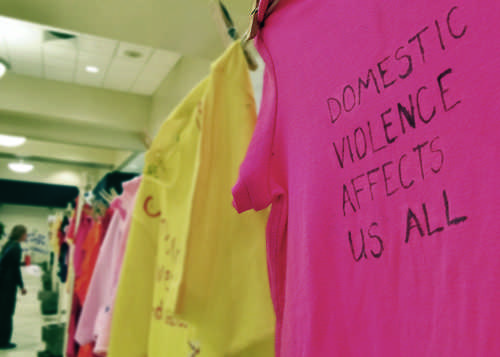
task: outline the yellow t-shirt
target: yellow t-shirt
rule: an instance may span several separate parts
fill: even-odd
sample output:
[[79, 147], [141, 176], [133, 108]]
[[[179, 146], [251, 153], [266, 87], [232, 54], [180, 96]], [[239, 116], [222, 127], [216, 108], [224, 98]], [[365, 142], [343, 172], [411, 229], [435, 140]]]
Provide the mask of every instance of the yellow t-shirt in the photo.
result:
[[218, 356], [261, 357], [274, 356], [274, 333], [275, 319], [270, 294], [267, 273], [265, 237], [265, 228], [268, 216], [267, 212], [250, 212], [239, 216], [232, 206], [231, 188], [237, 179], [240, 164], [244, 157], [256, 123], [256, 108], [246, 60], [240, 44], [235, 42], [212, 66], [211, 75], [208, 80], [206, 93], [198, 111], [201, 117], [201, 137], [198, 169], [190, 219], [188, 235], [184, 239], [185, 254], [176, 262], [174, 274], [175, 278], [169, 285], [168, 306], [176, 315], [196, 327], [197, 334], [203, 345], [209, 345]]
[[[163, 124], [146, 157], [147, 166], [138, 192], [119, 284], [115, 301], [108, 356], [113, 357], [121, 357], [190, 356], [199, 346], [193, 331], [186, 323], [172, 317], [165, 307], [163, 281], [167, 278], [171, 279], [168, 265], [156, 262], [165, 256], [166, 242], [164, 232], [170, 221], [176, 219], [187, 220], [191, 200], [189, 196], [193, 189], [193, 181], [197, 159], [200, 131], [197, 124], [197, 104], [202, 98], [205, 91], [207, 82], [203, 81], [196, 87]], [[175, 209], [172, 216], [167, 203], [174, 203]], [[207, 353], [196, 355], [202, 357], [212, 357]]]
[[246, 63], [240, 44], [235, 43], [212, 66], [211, 74], [193, 90], [162, 126], [147, 155], [143, 179], [138, 195], [114, 310], [109, 357], [181, 356], [222, 357], [274, 357], [274, 318], [267, 279], [265, 255], [265, 231], [266, 213], [249, 213], [238, 216], [231, 206], [231, 186], [236, 180], [239, 166], [250, 140], [256, 120], [255, 106]]

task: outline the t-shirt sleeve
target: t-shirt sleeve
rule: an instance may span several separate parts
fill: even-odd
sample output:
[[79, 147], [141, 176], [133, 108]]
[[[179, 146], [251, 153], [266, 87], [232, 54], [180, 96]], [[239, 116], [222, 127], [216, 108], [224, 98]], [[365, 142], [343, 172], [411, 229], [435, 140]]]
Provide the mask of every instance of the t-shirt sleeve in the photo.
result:
[[232, 191], [233, 195], [233, 205], [239, 213], [252, 209], [257, 210], [261, 210], [270, 205], [272, 198], [271, 180], [274, 138], [276, 115], [276, 85], [272, 65], [267, 63], [264, 73], [262, 99], [256, 127], [245, 158], [241, 166], [238, 180]]

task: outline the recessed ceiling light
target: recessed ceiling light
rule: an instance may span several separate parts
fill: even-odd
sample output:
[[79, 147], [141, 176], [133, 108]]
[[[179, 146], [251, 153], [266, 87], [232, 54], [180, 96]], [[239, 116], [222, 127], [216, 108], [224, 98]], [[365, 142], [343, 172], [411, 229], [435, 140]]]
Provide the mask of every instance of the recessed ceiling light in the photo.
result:
[[90, 73], [97, 73], [99, 72], [99, 68], [98, 67], [89, 65], [85, 67], [85, 70]]
[[1, 58], [0, 59], [0, 78], [2, 78], [6, 73], [9, 68], [9, 66], [8, 62]]
[[9, 147], [17, 147], [22, 145], [26, 142], [26, 138], [24, 137], [6, 135], [0, 134], [0, 146]]
[[12, 162], [8, 164], [9, 169], [14, 172], [19, 173], [27, 173], [33, 170], [34, 166], [35, 165], [25, 163], [21, 161], [19, 162]]

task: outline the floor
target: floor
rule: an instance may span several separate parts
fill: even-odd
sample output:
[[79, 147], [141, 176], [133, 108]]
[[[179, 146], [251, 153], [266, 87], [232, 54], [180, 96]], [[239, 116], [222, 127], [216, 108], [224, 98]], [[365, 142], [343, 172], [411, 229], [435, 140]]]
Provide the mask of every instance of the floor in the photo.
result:
[[19, 295], [16, 310], [14, 321], [14, 333], [12, 341], [18, 345], [16, 349], [8, 351], [4, 351], [0, 350], [0, 357], [36, 357], [38, 351], [44, 349], [44, 345], [41, 341], [41, 329], [43, 325], [49, 322], [49, 320], [42, 318], [40, 311], [40, 303], [37, 298], [38, 292], [41, 287], [41, 280], [38, 272], [23, 268], [23, 277], [28, 293], [26, 296]]

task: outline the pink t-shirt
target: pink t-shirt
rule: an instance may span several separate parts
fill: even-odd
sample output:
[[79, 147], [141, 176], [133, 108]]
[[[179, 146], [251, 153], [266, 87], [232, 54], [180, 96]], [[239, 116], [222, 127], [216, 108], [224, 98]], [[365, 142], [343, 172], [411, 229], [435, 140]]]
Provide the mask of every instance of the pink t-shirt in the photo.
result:
[[[68, 238], [74, 241], [71, 247], [72, 253], [68, 254], [74, 258], [72, 258], [75, 277], [75, 280], [81, 276], [82, 270], [82, 265], [85, 255], [84, 244], [87, 236], [94, 223], [91, 217], [86, 212], [89, 208], [89, 206], [85, 205], [81, 215], [80, 222], [77, 233], [74, 232], [76, 224], [76, 218], [73, 217], [68, 230]], [[78, 323], [81, 310], [80, 301], [78, 298], [76, 293], [74, 292], [73, 297], [69, 323], [68, 326], [68, 331], [67, 356], [76, 356], [78, 349], [74, 339], [77, 321]]]
[[[263, 101], [255, 134], [233, 193], [235, 207], [240, 211], [273, 205], [267, 233], [270, 282], [277, 315], [277, 355], [283, 357], [340, 356], [420, 356], [498, 356], [500, 349], [500, 200], [500, 152], [498, 143], [500, 130], [500, 41], [499, 36], [500, 2], [496, 0], [389, 0], [282, 0], [263, 23], [255, 43], [266, 64]], [[269, 1], [261, 1], [261, 16]]]
[[140, 176], [123, 184], [123, 193], [111, 203], [111, 207], [115, 210], [101, 248], [99, 254], [89, 287], [78, 325], [75, 338], [80, 345], [95, 342], [95, 353], [106, 353], [108, 343], [111, 314], [116, 286], [118, 282], [127, 241], [131, 215], [135, 202], [136, 195], [141, 181]]

